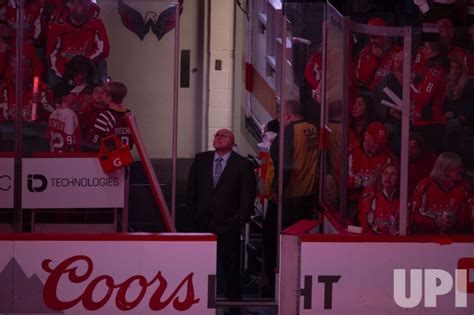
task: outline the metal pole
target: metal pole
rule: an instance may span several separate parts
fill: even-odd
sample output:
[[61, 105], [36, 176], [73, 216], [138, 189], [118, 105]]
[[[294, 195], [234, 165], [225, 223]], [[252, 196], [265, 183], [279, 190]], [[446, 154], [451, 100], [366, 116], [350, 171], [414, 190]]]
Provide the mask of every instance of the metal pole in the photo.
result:
[[406, 26], [404, 29], [404, 42], [403, 79], [403, 85], [402, 116], [401, 152], [400, 179], [400, 203], [399, 234], [403, 236], [407, 235], [408, 207], [408, 154], [409, 132], [409, 127], [410, 119], [409, 115], [410, 111], [410, 84], [411, 64], [412, 34], [412, 30], [410, 26]]
[[176, 232], [175, 227], [171, 219], [170, 213], [163, 194], [158, 180], [155, 173], [145, 146], [143, 142], [141, 134], [137, 125], [134, 117], [132, 113], [127, 113], [125, 117], [126, 119], [127, 125], [130, 129], [132, 133], [132, 136], [141, 160], [143, 164], [147, 178], [151, 186], [154, 198], [157, 203], [165, 227], [168, 232]]
[[177, 165], [177, 157], [178, 135], [178, 125], [179, 83], [179, 72], [180, 32], [180, 3], [176, 2], [176, 13], [175, 34], [174, 61], [174, 71], [173, 94], [173, 120], [172, 143], [172, 191], [171, 212], [172, 222], [175, 227], [176, 213], [176, 187]]
[[350, 37], [351, 33], [349, 28], [350, 24], [350, 19], [345, 16], [342, 22], [343, 44], [343, 60], [342, 85], [343, 89], [342, 110], [342, 115], [341, 119], [342, 127], [341, 151], [342, 149], [341, 160], [341, 164], [340, 197], [340, 222], [344, 222], [343, 218], [348, 213], [347, 204], [348, 206], [347, 197], [347, 186], [346, 181], [341, 179], [346, 179], [348, 175], [348, 112], [349, 90], [348, 92], [349, 84], [348, 85], [349, 77], [349, 58], [351, 58], [349, 50], [350, 50]]
[[326, 144], [330, 139], [326, 139], [326, 126], [328, 121], [326, 113], [326, 81], [327, 59], [327, 28], [328, 22], [324, 21], [322, 24], [322, 71], [320, 95], [320, 129], [322, 134], [320, 134], [320, 138], [323, 141], [320, 154], [320, 165], [319, 188], [318, 200], [322, 204], [326, 203], [323, 197], [324, 195], [325, 180], [327, 171], [327, 165], [325, 156], [327, 155]]
[[15, 85], [16, 91], [15, 100], [16, 108], [15, 131], [15, 165], [14, 188], [14, 209], [15, 213], [13, 217], [15, 223], [14, 230], [18, 232], [22, 232], [23, 216], [23, 210], [21, 205], [22, 185], [22, 129], [23, 93], [23, 75], [22, 70], [23, 42], [23, 36], [24, 4], [24, 0], [18, 0], [16, 15], [16, 64], [15, 62], [16, 72]]
[[280, 111], [279, 144], [279, 152], [278, 175], [279, 173], [278, 182], [278, 214], [277, 227], [276, 258], [277, 256], [276, 267], [279, 271], [279, 256], [280, 252], [279, 248], [280, 240], [279, 236], [281, 232], [282, 224], [283, 200], [283, 170], [284, 160], [283, 162], [285, 146], [284, 145], [284, 134], [285, 130], [284, 121], [284, 115], [286, 111], [284, 104], [286, 100], [286, 93], [285, 89], [286, 85], [286, 43], [287, 23], [286, 16], [282, 14], [282, 37], [280, 71]]

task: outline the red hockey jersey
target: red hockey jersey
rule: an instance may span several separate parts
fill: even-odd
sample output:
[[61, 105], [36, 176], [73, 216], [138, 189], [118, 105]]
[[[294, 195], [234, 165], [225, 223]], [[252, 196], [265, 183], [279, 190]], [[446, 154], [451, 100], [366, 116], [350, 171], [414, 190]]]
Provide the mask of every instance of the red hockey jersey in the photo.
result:
[[125, 120], [125, 114], [129, 111], [127, 110], [121, 111], [121, 112], [109, 109], [98, 115], [91, 130], [90, 129], [89, 140], [93, 145], [100, 145], [102, 138], [112, 135], [116, 135], [121, 141], [129, 146], [131, 149], [133, 145], [133, 140], [131, 132]]
[[416, 126], [434, 123], [444, 123], [445, 121], [443, 110], [443, 103], [446, 87], [445, 70], [441, 65], [437, 64], [426, 70], [421, 83], [417, 86], [413, 85], [411, 87], [411, 96], [414, 106], [412, 117], [413, 124]]
[[317, 51], [311, 55], [305, 67], [304, 72], [304, 77], [307, 82], [313, 90], [319, 89], [318, 88], [322, 78], [322, 57], [321, 52]]
[[[24, 21], [23, 26], [25, 39], [38, 39], [40, 35], [41, 31], [41, 15], [42, 9], [41, 2], [37, 0], [30, 0], [27, 4], [24, 11]], [[17, 21], [16, 22], [17, 14], [17, 10], [16, 1], [10, 0], [7, 5], [5, 9], [5, 18], [10, 26], [14, 29], [16, 29]]]
[[[415, 76], [422, 80], [425, 73], [427, 72], [428, 68], [426, 61], [423, 55], [423, 46], [417, 50], [414, 60], [413, 69]], [[471, 64], [470, 66], [468, 55], [465, 49], [455, 46], [449, 51], [448, 56], [450, 58], [456, 56], [460, 58], [463, 62], [467, 69], [471, 69]]]
[[386, 75], [390, 72], [392, 60], [393, 60], [394, 56], [402, 50], [400, 46], [392, 45], [391, 50], [379, 59], [372, 52], [372, 47], [370, 46], [364, 47], [361, 52], [360, 52], [356, 70], [356, 76], [359, 81], [369, 88], [369, 90], [373, 91], [380, 80]]
[[376, 177], [384, 165], [394, 162], [395, 157], [385, 151], [380, 152], [370, 157], [366, 153], [362, 147], [354, 149], [349, 155], [348, 162], [348, 178], [349, 200], [358, 200], [363, 192], [364, 188], [370, 184], [375, 182]]
[[109, 41], [104, 24], [100, 19], [95, 19], [91, 18], [85, 25], [78, 27], [66, 21], [62, 21], [55, 23], [51, 23], [48, 33], [48, 37], [46, 53], [50, 67], [60, 78], [64, 74], [65, 66], [74, 56], [79, 55], [87, 57], [94, 61], [104, 60], [108, 57], [110, 48]]
[[468, 196], [469, 186], [466, 181], [456, 182], [453, 186], [448, 189], [444, 189], [438, 182], [429, 177], [422, 180], [416, 188], [411, 204], [411, 229], [414, 234], [454, 234], [465, 233], [468, 229], [470, 217], [470, 213], [468, 205]]
[[391, 195], [383, 191], [376, 191], [371, 184], [363, 193], [359, 203], [359, 221], [361, 226], [364, 230], [364, 232], [386, 235], [398, 235], [399, 219], [400, 199], [395, 197], [396, 190]]
[[50, 115], [47, 132], [47, 136], [50, 140], [50, 148], [51, 152], [65, 152], [80, 151], [80, 140], [81, 138], [80, 129], [77, 116], [70, 108], [58, 108]]

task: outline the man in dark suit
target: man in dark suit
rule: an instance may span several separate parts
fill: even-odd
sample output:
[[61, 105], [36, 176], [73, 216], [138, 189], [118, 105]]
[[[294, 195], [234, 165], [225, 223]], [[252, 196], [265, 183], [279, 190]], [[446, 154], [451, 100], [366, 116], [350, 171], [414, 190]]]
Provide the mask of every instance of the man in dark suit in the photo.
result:
[[236, 153], [232, 151], [235, 141], [233, 133], [226, 129], [221, 129], [215, 134], [213, 144], [215, 151], [199, 153], [195, 156], [188, 178], [187, 205], [194, 215], [200, 231], [216, 233], [217, 237], [218, 270], [222, 266], [222, 273], [225, 297], [234, 300], [240, 299], [240, 236], [241, 228], [253, 212], [254, 203], [256, 194], [256, 180], [252, 165], [250, 161]]

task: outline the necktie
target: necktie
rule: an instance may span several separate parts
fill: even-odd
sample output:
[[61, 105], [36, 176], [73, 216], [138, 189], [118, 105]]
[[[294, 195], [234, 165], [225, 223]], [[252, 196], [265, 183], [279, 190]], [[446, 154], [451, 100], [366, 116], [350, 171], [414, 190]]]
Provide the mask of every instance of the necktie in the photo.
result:
[[215, 187], [217, 183], [222, 172], [222, 163], [223, 159], [222, 158], [218, 158], [215, 160], [214, 177], [213, 175], [214, 181], [214, 185]]

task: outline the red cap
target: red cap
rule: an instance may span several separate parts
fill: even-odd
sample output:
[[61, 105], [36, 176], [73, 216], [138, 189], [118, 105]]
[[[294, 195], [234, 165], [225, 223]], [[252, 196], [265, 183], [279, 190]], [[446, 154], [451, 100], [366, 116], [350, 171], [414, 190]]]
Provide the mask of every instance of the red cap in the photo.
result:
[[386, 26], [386, 22], [381, 18], [380, 17], [376, 17], [374, 18], [373, 18], [368, 21], [368, 25], [379, 26]]
[[383, 124], [379, 122], [373, 122], [368, 125], [367, 131], [373, 139], [375, 143], [382, 145], [388, 144], [387, 131]]

